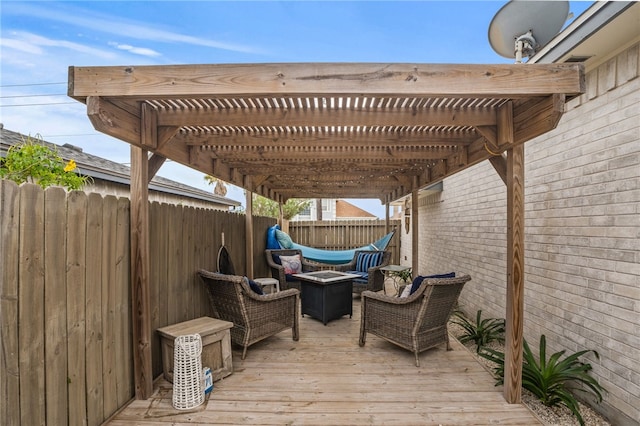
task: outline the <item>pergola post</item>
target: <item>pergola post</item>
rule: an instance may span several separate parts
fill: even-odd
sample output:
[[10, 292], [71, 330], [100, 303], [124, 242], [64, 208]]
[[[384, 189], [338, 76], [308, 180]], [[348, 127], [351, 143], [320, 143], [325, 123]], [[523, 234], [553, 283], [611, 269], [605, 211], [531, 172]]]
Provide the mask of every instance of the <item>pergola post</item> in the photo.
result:
[[149, 259], [149, 218], [148, 195], [149, 169], [148, 150], [131, 145], [131, 195], [130, 224], [131, 250], [131, 281], [133, 348], [134, 383], [136, 399], [148, 399], [153, 391], [153, 382], [151, 348], [151, 329], [149, 299], [149, 272], [150, 268]]
[[253, 264], [254, 241], [253, 236], [253, 218], [252, 191], [245, 191], [246, 199], [245, 222], [245, 231], [246, 235], [245, 239], [246, 255], [246, 276], [253, 280], [254, 275]]
[[419, 241], [418, 224], [419, 220], [418, 213], [418, 191], [417, 186], [414, 186], [415, 189], [412, 191], [411, 200], [411, 220], [412, 242], [412, 273], [414, 277], [420, 274], [418, 272], [419, 262]]
[[504, 388], [503, 393], [507, 402], [513, 404], [521, 402], [522, 372], [524, 276], [524, 145], [521, 144], [513, 147], [507, 151], [507, 276], [506, 309], [505, 361], [504, 372]]

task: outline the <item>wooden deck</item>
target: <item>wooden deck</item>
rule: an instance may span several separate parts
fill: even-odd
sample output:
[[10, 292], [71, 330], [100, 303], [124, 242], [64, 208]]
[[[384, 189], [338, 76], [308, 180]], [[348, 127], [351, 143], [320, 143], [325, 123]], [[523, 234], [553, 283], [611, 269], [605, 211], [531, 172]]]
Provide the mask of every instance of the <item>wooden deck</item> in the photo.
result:
[[291, 338], [291, 331], [286, 331], [250, 347], [245, 360], [240, 360], [240, 351], [233, 349], [234, 374], [215, 383], [213, 391], [203, 405], [188, 412], [173, 410], [171, 384], [163, 380], [156, 382], [153, 397], [145, 401], [134, 401], [108, 422], [108, 426], [155, 425], [192, 425], [215, 424], [240, 425], [367, 425], [374, 424], [397, 425], [541, 425], [539, 421], [525, 405], [508, 405], [490, 375], [462, 345], [452, 339], [453, 351], [446, 351], [444, 347], [426, 351], [420, 357], [421, 368], [415, 367], [413, 354], [369, 334], [364, 348], [359, 347], [360, 299], [354, 296], [354, 315], [329, 322], [325, 327], [320, 321], [305, 316], [301, 319], [300, 340], [295, 343]]

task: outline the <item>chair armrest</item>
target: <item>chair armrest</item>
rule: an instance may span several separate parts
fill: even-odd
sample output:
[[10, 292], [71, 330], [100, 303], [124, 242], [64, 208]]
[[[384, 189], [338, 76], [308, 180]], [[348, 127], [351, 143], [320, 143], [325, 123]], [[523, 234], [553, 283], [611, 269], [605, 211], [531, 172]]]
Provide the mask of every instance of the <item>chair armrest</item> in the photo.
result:
[[334, 265], [335, 270], [337, 271], [344, 272], [355, 269], [356, 261], [354, 258], [351, 262], [343, 264]]
[[277, 292], [260, 295], [256, 293], [247, 286], [243, 285], [247, 298], [260, 302], [267, 303], [276, 300], [299, 296], [300, 292], [299, 290], [291, 288]]

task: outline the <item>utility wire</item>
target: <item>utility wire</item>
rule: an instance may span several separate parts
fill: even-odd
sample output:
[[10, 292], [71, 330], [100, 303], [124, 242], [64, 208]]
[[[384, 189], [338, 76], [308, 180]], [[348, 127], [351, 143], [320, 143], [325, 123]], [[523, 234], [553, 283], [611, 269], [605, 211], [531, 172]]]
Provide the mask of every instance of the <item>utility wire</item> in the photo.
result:
[[37, 97], [56, 96], [66, 96], [66, 94], [35, 94], [31, 95], [13, 95], [1, 96], [0, 94], [0, 99], [7, 98], [20, 98], [25, 97], [23, 98], [33, 97]]
[[34, 106], [45, 106], [52, 105], [73, 104], [79, 104], [76, 102], [53, 102], [51, 103], [41, 103], [27, 104], [7, 105], [0, 105], [0, 107], [15, 107]]
[[40, 83], [22, 84], [18, 84], [0, 85], [0, 87], [28, 87], [35, 86], [52, 85], [56, 85], [67, 84], [67, 82], [54, 82], [50, 83]]

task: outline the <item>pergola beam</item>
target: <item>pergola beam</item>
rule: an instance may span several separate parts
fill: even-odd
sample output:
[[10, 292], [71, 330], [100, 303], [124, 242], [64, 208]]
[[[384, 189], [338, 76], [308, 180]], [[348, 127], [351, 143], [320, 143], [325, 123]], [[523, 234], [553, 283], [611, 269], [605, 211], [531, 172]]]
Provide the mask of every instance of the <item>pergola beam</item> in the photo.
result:
[[458, 97], [471, 98], [504, 97], [514, 98], [555, 93], [564, 94], [578, 94], [584, 92], [584, 76], [577, 80], [577, 64], [537, 64], [521, 66], [514, 72], [514, 65], [458, 64], [421, 64], [293, 63], [280, 64], [239, 64], [136, 66], [69, 67], [69, 95], [77, 99], [93, 96], [164, 99], [169, 98], [213, 98], [222, 99], [235, 96], [273, 98], [298, 96], [326, 98], [355, 93], [376, 97]]

